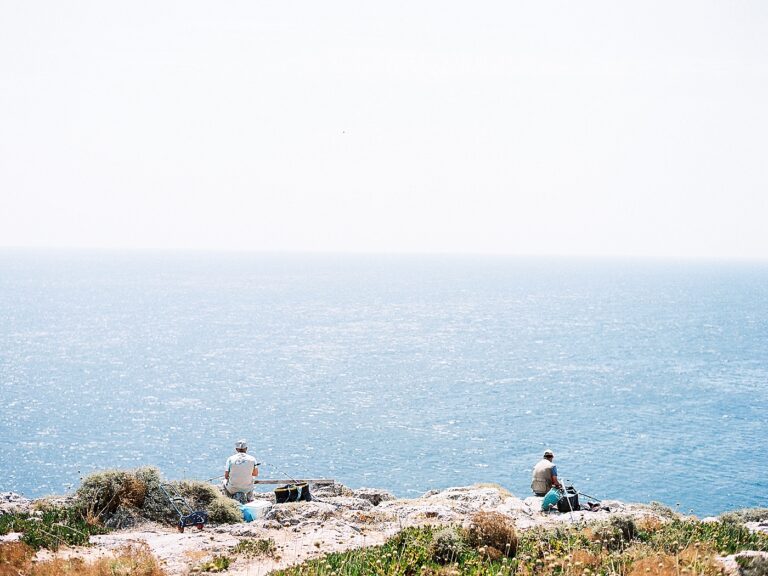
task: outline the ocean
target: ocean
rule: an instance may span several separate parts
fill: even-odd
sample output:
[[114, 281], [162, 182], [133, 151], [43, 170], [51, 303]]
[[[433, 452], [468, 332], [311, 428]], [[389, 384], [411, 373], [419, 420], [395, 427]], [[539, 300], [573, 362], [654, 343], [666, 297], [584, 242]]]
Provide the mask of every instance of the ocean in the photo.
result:
[[408, 498], [438, 487], [496, 482], [522, 498], [529, 495], [531, 469], [546, 448], [553, 449], [560, 476], [594, 498], [660, 503], [702, 516], [768, 503], [768, 263], [751, 263], [448, 256], [320, 255], [5, 250], [0, 253], [0, 488], [33, 497], [71, 492], [85, 475], [96, 470], [154, 465], [169, 479], [210, 479], [219, 476], [237, 438], [246, 438], [265, 478], [328, 477], [352, 487], [379, 487]]

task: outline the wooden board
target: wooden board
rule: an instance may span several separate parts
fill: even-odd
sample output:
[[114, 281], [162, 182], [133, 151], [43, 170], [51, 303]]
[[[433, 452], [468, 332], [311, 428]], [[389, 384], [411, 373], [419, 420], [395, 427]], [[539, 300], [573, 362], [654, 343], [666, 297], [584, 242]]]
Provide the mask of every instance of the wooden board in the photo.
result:
[[253, 484], [290, 484], [303, 483], [319, 485], [331, 485], [336, 483], [333, 479], [297, 479], [293, 480], [271, 479], [255, 479]]

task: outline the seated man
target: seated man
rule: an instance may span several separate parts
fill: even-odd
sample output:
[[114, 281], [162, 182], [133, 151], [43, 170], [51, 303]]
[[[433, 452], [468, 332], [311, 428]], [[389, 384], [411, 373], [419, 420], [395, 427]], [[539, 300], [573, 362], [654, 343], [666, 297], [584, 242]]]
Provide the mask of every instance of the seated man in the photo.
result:
[[256, 460], [253, 456], [247, 454], [247, 442], [244, 440], [240, 440], [235, 444], [236, 453], [229, 457], [226, 462], [224, 476], [224, 490], [227, 495], [234, 498], [239, 493], [243, 493], [247, 502], [253, 500], [253, 493], [254, 485], [253, 480], [259, 473]]
[[553, 463], [554, 455], [551, 450], [546, 450], [541, 461], [536, 464], [533, 470], [531, 487], [535, 495], [543, 497], [548, 493], [553, 486], [558, 489], [562, 489], [562, 486], [557, 477], [557, 468]]

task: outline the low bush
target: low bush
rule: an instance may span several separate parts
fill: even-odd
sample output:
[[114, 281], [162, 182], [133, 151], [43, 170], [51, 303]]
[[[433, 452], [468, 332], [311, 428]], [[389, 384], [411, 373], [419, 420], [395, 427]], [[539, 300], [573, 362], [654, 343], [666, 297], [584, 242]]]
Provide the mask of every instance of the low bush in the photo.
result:
[[467, 538], [470, 545], [476, 548], [485, 548], [494, 557], [497, 552], [504, 556], [509, 558], [514, 556], [517, 550], [518, 540], [514, 524], [508, 517], [500, 513], [491, 511], [482, 511], [475, 514], [471, 519]]

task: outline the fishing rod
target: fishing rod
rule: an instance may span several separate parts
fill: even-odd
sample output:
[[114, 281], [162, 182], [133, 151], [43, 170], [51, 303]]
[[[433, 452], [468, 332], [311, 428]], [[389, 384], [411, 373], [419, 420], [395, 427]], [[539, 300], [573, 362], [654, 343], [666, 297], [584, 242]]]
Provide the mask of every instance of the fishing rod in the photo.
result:
[[273, 464], [264, 462], [263, 465], [269, 466], [275, 470], [277, 472], [285, 476], [293, 482], [298, 484], [298, 481], [294, 478], [285, 472], [273, 465]]
[[[207, 482], [210, 482], [224, 478], [226, 476], [223, 474], [204, 480]], [[257, 467], [263, 464], [260, 462], [256, 462], [256, 464], [255, 464]]]
[[597, 502], [601, 502], [601, 500], [595, 497], [579, 491], [577, 491], [577, 493], [589, 499], [597, 501]]

